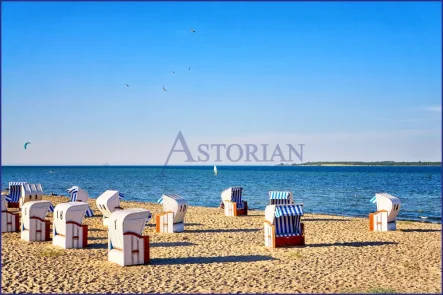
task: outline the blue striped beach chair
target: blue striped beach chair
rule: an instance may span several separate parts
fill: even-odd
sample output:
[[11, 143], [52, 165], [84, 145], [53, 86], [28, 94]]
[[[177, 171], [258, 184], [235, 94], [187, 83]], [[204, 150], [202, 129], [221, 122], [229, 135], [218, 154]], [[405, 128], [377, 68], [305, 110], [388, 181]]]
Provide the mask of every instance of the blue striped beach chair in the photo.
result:
[[6, 196], [6, 200], [8, 203], [8, 208], [20, 208], [19, 201], [21, 194], [21, 188], [22, 184], [27, 184], [27, 182], [9, 182], [9, 192]]
[[156, 232], [161, 233], [165, 233], [184, 232], [184, 218], [188, 207], [188, 203], [186, 199], [178, 195], [174, 194], [165, 194], [156, 202], [163, 204], [163, 210], [164, 212], [156, 216]]
[[242, 199], [243, 187], [231, 187], [221, 192], [221, 197], [224, 207], [224, 211], [226, 216], [236, 216], [247, 215], [247, 208], [248, 210], [247, 202]]
[[[25, 203], [32, 201], [39, 201], [43, 200], [43, 190], [41, 184], [36, 184], [22, 183], [19, 185], [16, 183], [14, 191], [14, 197], [11, 201], [15, 201], [17, 197], [17, 191], [19, 191], [19, 196], [18, 200], [19, 208], [22, 208]], [[50, 202], [50, 205], [48, 209], [48, 212], [52, 212], [54, 211], [54, 207]]]
[[[89, 196], [87, 192], [77, 186], [74, 186], [67, 190], [70, 195], [70, 202], [81, 202], [88, 203]], [[88, 206], [88, 207], [86, 211], [85, 210], [85, 215], [86, 217], [90, 217], [94, 216], [93, 212], [89, 205]]]
[[270, 205], [277, 205], [292, 204], [294, 203], [293, 198], [293, 193], [288, 191], [270, 191], [268, 192], [270, 203]]
[[289, 204], [291, 205], [268, 205], [265, 210], [264, 234], [265, 236], [265, 246], [273, 248], [287, 246], [300, 246], [305, 245], [304, 232], [304, 226], [300, 219], [303, 215], [303, 205]]

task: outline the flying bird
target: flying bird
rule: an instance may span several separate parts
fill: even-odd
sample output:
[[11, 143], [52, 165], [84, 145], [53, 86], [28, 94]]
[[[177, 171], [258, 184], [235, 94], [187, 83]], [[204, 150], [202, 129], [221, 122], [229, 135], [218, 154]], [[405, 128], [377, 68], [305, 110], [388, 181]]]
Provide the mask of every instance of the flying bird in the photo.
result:
[[190, 70], [190, 67], [187, 69]]
[[163, 85], [163, 90], [166, 91], [167, 91], [164, 86]]
[[124, 84], [128, 87], [130, 86], [128, 84]]
[[193, 29], [191, 29], [191, 32], [193, 33], [197, 32]]
[[28, 142], [26, 142], [24, 145], [24, 149], [27, 149], [27, 145], [32, 143]]
[[176, 72], [172, 71], [173, 74]]

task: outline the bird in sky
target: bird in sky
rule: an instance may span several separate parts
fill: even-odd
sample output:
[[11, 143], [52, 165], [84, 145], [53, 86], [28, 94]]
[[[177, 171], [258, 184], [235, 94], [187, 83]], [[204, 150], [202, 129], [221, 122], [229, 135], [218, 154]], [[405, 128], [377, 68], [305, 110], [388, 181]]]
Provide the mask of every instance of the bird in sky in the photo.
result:
[[190, 67], [187, 69], [190, 70]]
[[128, 87], [130, 86], [128, 84], [124, 84]]
[[173, 74], [176, 72], [172, 71]]
[[163, 85], [163, 90], [166, 91], [167, 91], [164, 86]]
[[193, 29], [191, 29], [191, 32], [193, 33], [197, 32]]

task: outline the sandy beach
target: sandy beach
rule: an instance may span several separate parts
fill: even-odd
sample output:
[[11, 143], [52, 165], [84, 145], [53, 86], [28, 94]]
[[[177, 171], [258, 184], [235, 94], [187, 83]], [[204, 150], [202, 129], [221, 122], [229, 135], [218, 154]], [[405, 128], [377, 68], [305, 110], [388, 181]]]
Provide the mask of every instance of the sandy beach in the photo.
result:
[[[264, 212], [252, 210], [247, 217], [225, 217], [222, 210], [214, 208], [190, 207], [185, 218], [186, 224], [184, 233], [168, 234], [155, 234], [155, 219], [151, 220], [144, 233], [150, 236], [151, 254], [151, 265], [121, 267], [107, 261], [107, 229], [102, 224], [102, 217], [95, 204], [95, 198], [88, 201], [95, 214], [94, 218], [85, 218], [84, 223], [89, 225], [89, 244], [88, 248], [65, 250], [52, 246], [52, 242], [42, 242], [28, 243], [20, 240], [20, 233], [2, 233], [2, 293], [318, 293], [441, 293], [441, 224], [399, 221], [395, 232], [375, 233], [368, 231], [368, 219], [306, 214], [301, 220], [305, 223], [306, 247], [268, 249], [264, 247], [263, 226]], [[162, 212], [162, 205], [149, 203], [122, 202], [122, 208], [147, 208], [154, 214]], [[43, 197], [55, 204], [68, 201], [66, 197]], [[52, 221], [52, 213], [46, 218]]]

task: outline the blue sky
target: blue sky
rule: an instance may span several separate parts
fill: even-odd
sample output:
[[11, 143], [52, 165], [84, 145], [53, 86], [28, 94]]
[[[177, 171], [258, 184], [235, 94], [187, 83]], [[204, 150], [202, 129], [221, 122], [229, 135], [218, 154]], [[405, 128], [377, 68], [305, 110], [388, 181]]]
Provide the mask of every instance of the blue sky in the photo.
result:
[[[163, 164], [180, 129], [195, 152], [199, 143], [242, 143], [305, 144], [305, 160], [407, 160], [441, 160], [441, 3], [364, 3], [261, 3], [148, 3], [39, 3], [2, 3], [2, 164]], [[22, 149], [25, 141], [33, 142], [28, 150]], [[170, 162], [183, 163], [178, 156]]]

